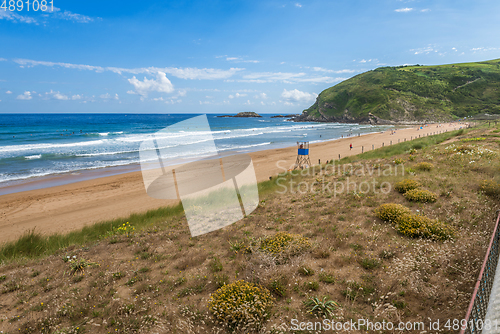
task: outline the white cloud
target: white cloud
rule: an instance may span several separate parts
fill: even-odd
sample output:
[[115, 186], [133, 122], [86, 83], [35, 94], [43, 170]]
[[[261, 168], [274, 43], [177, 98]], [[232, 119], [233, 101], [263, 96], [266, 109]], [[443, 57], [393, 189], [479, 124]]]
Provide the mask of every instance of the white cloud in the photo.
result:
[[38, 24], [37, 20], [31, 17], [27, 16], [19, 15], [18, 13], [9, 11], [7, 10], [0, 9], [0, 20], [4, 19], [12, 21], [16, 23], [21, 22], [19, 23]]
[[103, 99], [107, 100], [108, 99], [112, 99], [119, 100], [119, 98], [118, 94], [115, 94], [114, 96], [108, 93], [100, 95], [100, 98]]
[[422, 54], [428, 54], [432, 52], [438, 52], [438, 50], [436, 50], [434, 46], [430, 45], [429, 46], [422, 48], [414, 49], [410, 49], [411, 52], [414, 52], [415, 55]]
[[252, 105], [253, 103], [249, 100], [248, 100], [243, 104], [246, 105]]
[[9, 90], [4, 93], [8, 94], [12, 94], [13, 93]]
[[144, 81], [138, 80], [135, 76], [131, 79], [127, 80], [134, 86], [137, 93], [146, 98], [149, 92], [170, 93], [174, 91], [174, 87], [168, 78], [167, 78], [165, 73], [159, 71], [156, 76], [156, 80], [154, 79], [148, 80], [145, 76]]
[[8, 60], [4, 58], [0, 58], [0, 61], [6, 61]]
[[62, 13], [59, 8], [54, 7], [53, 16], [54, 17], [59, 19], [72, 21], [80, 23], [89, 23], [94, 21], [94, 19], [88, 16], [83, 15], [74, 13], [71, 12], [66, 10]]
[[304, 73], [299, 73], [267, 72], [258, 72], [249, 74], [243, 76], [244, 79], [249, 80], [259, 80], [265, 82], [279, 81], [295, 79], [296, 78], [302, 77], [306, 74]]
[[231, 68], [228, 70], [215, 69], [207, 68], [200, 69], [196, 68], [165, 68], [160, 70], [170, 74], [178, 78], [184, 79], [199, 80], [209, 80], [226, 79], [232, 76], [239, 71], [245, 70], [241, 68]]
[[240, 57], [226, 57], [226, 60], [229, 61], [243, 63], [259, 63], [259, 61], [257, 60], [246, 60]]
[[480, 52], [488, 51], [497, 50], [500, 48], [488, 47], [480, 47], [476, 48], [472, 48], [471, 51], [474, 51], [475, 54], [477, 51], [482, 51]]
[[337, 74], [346, 73], [352, 73], [359, 72], [356, 70], [345, 69], [341, 70], [331, 70], [320, 67], [312, 67], [313, 71], [319, 72], [334, 73], [339, 73]]
[[25, 91], [22, 95], [18, 95], [17, 98], [17, 99], [22, 100], [30, 100], [32, 99], [31, 92], [27, 91]]
[[231, 99], [242, 97], [248, 96], [246, 95], [248, 94], [243, 94], [237, 93], [233, 95], [229, 95], [228, 98]]
[[285, 88], [281, 95], [281, 99], [282, 97], [285, 101], [285, 104], [290, 104], [296, 102], [310, 102], [315, 100], [317, 96], [317, 94], [313, 93], [309, 93], [300, 91], [296, 89], [292, 90], [287, 90]]
[[428, 12], [431, 10], [427, 8], [425, 9], [419, 10], [422, 12]]
[[296, 7], [300, 8], [303, 6], [299, 3], [295, 3], [295, 5]]
[[62, 67], [71, 69], [88, 70], [98, 72], [110, 71], [119, 74], [125, 73], [136, 74], [157, 74], [158, 72], [162, 72], [170, 74], [178, 78], [196, 80], [209, 80], [226, 79], [232, 76], [238, 72], [244, 70], [243, 68], [231, 68], [227, 70], [208, 68], [198, 69], [200, 68], [177, 68], [173, 67], [161, 68], [156, 67], [140, 68], [132, 68], [132, 69], [113, 67], [105, 67], [80, 64], [75, 64], [58, 62], [40, 61], [25, 59], [14, 59], [14, 62], [24, 67], [42, 66], [53, 67]]
[[74, 95], [70, 98], [73, 100], [78, 100], [82, 99], [82, 96], [78, 94]]
[[395, 12], [402, 12], [406, 13], [414, 10], [413, 8], [409, 8], [408, 7], [404, 8], [396, 9]]
[[261, 93], [254, 96], [255, 99], [262, 99], [264, 100], [268, 98], [266, 94], [267, 93]]

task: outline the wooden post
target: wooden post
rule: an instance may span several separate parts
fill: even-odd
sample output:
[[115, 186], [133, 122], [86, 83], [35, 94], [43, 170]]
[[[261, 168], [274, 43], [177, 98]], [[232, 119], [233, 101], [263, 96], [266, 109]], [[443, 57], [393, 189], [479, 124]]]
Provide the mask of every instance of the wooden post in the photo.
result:
[[318, 164], [321, 164], [320, 159], [318, 159]]
[[364, 146], [362, 146], [362, 153], [364, 153]]
[[398, 143], [400, 143], [400, 139], [398, 139]]
[[382, 147], [384, 147], [384, 143], [383, 141]]
[[411, 135], [411, 139], [412, 141], [412, 137]]
[[392, 139], [390, 142], [390, 145], [392, 145]]
[[374, 145], [372, 143], [372, 150], [374, 150]]
[[406, 138], [404, 138], [404, 142], [406, 142]]
[[341, 157], [340, 153], [339, 156], [339, 162], [341, 158]]

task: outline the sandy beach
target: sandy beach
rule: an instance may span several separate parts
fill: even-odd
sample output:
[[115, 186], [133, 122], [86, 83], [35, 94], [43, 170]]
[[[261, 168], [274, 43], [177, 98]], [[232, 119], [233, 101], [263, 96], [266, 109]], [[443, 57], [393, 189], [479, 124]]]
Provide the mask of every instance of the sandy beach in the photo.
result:
[[[122, 217], [173, 204], [175, 200], [157, 200], [146, 195], [140, 171], [124, 174], [105, 177], [58, 186], [9, 194], [0, 196], [0, 243], [14, 240], [27, 231], [34, 229], [45, 234], [69, 232], [100, 221]], [[393, 144], [421, 136], [458, 129], [461, 125], [445, 123], [439, 125], [433, 124], [420, 130], [416, 126], [398, 130], [393, 134], [389, 131], [345, 138], [327, 142], [311, 144], [310, 149], [311, 164], [316, 165], [321, 158], [321, 163], [337, 158], [361, 153], [363, 147], [365, 152], [372, 149], [372, 145], [376, 148]], [[297, 152], [297, 147], [259, 151], [250, 153], [253, 161], [258, 181], [263, 181], [283, 171], [282, 166], [293, 166]]]

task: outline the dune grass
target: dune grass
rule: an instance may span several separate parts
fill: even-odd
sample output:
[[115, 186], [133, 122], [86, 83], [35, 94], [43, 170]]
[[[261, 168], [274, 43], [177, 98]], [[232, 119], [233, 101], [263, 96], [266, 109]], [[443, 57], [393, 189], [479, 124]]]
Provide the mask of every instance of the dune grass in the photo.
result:
[[[0, 246], [0, 264], [9, 261], [19, 259], [32, 259], [57, 253], [59, 251], [70, 246], [84, 246], [100, 240], [109, 232], [119, 227], [127, 221], [139, 231], [150, 226], [160, 223], [170, 218], [184, 215], [182, 204], [174, 206], [164, 207], [138, 214], [133, 214], [128, 217], [100, 222], [66, 234], [59, 234], [45, 235], [35, 230], [30, 230], [15, 241], [6, 243]], [[456, 136], [464, 134], [467, 130], [459, 130], [417, 139], [381, 148], [361, 154], [341, 159], [340, 163], [348, 163], [362, 159], [386, 158], [405, 153], [411, 149], [420, 149], [440, 143]], [[276, 177], [272, 179], [258, 183], [258, 190], [260, 198], [264, 198], [278, 187]], [[302, 178], [299, 170], [286, 173], [285, 178]]]
[[349, 163], [357, 160], [364, 159], [362, 160], [388, 158], [397, 155], [403, 154], [413, 149], [418, 150], [438, 144], [450, 139], [467, 133], [467, 130], [461, 129], [430, 136], [423, 137], [392, 145], [383, 147], [354, 156], [346, 157], [340, 160], [341, 163]]
[[29, 231], [23, 235], [17, 240], [12, 242], [7, 242], [0, 247], [0, 263], [21, 258], [26, 258], [30, 259], [53, 254], [60, 250], [73, 245], [82, 246], [95, 242], [101, 239], [108, 233], [128, 222], [137, 229], [142, 229], [164, 221], [169, 217], [178, 216], [183, 214], [183, 208], [181, 204], [175, 206], [163, 207], [138, 214], [133, 214], [125, 218], [118, 218], [113, 220], [100, 222], [66, 234], [60, 234], [44, 235], [34, 229]]

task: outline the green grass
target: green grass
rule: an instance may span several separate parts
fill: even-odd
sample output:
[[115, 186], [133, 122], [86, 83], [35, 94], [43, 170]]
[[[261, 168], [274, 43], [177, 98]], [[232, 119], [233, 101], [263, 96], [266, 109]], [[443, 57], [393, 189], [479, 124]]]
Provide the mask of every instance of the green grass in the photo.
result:
[[100, 240], [109, 232], [123, 225], [124, 222], [128, 222], [137, 229], [142, 229], [165, 221], [167, 217], [181, 216], [184, 212], [181, 204], [169, 207], [163, 207], [155, 210], [151, 210], [141, 214], [133, 214], [124, 219], [122, 218], [98, 223], [85, 227], [80, 230], [64, 234], [43, 235], [35, 230], [31, 230], [23, 235], [16, 241], [3, 244], [0, 248], [0, 263], [10, 260], [22, 258], [34, 258], [54, 254], [62, 249], [73, 245], [82, 246]]

